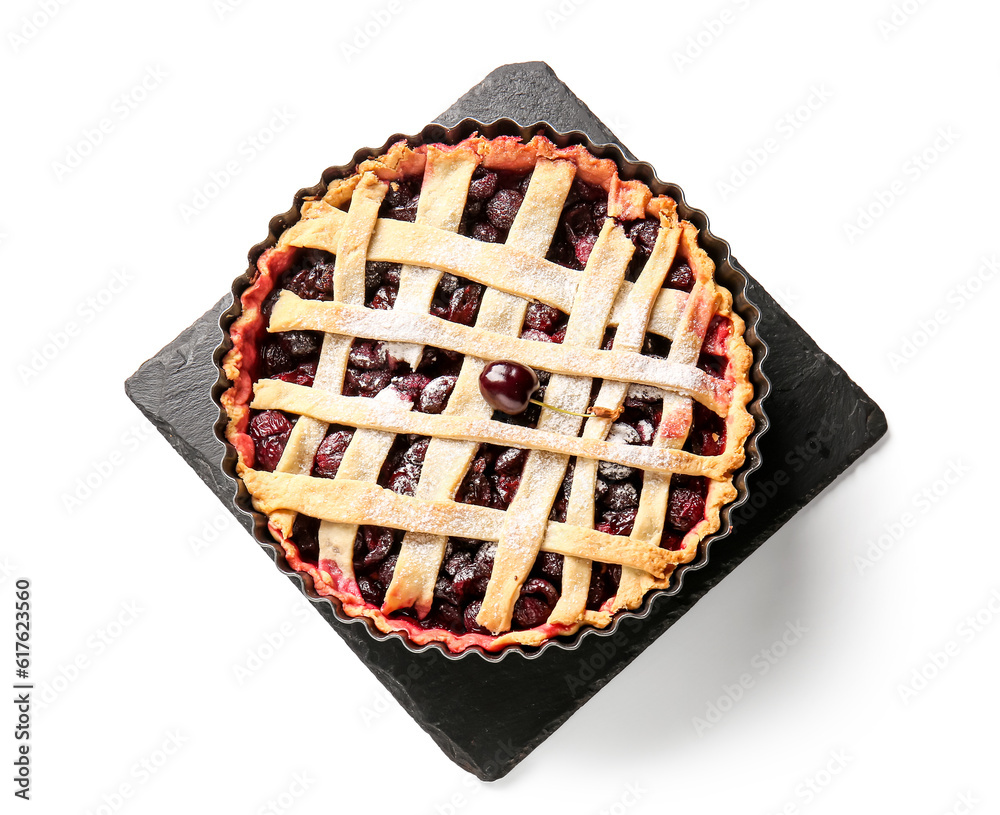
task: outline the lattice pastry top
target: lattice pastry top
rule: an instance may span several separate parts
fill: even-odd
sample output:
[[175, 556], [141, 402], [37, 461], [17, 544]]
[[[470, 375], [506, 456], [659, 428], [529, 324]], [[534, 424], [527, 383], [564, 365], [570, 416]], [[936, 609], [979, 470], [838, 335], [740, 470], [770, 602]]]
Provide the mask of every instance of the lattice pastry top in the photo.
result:
[[[302, 206], [300, 219], [262, 256], [231, 331], [233, 346], [223, 364], [232, 385], [222, 399], [230, 419], [226, 435], [239, 453], [238, 471], [292, 567], [311, 575], [317, 592], [338, 597], [348, 615], [370, 617], [382, 631], [401, 631], [416, 644], [439, 640], [452, 650], [538, 644], [586, 625], [606, 627], [617, 610], [636, 608], [647, 591], [667, 586], [675, 565], [692, 559], [702, 538], [719, 527], [719, 509], [735, 497], [732, 480], [753, 422], [747, 412], [751, 356], [729, 293], [713, 281], [714, 268], [692, 224], [679, 220], [673, 200], [652, 194], [642, 181], [620, 179], [614, 161], [596, 158], [580, 145], [561, 149], [545, 138], [471, 137], [454, 146], [397, 144]], [[538, 372], [542, 403], [515, 417], [493, 411], [480, 392], [479, 377], [488, 362], [513, 360]]]

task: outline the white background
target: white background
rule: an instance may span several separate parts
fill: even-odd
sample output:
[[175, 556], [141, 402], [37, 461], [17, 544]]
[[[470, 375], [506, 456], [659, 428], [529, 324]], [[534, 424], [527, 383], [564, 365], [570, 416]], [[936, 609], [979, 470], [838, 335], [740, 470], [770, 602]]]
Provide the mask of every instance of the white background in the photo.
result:
[[[12, 641], [14, 579], [30, 577], [33, 587], [32, 802], [13, 800], [14, 707], [5, 704], [0, 750], [2, 811], [85, 813], [275, 812], [661, 812], [819, 813], [1000, 811], [997, 759], [1000, 556], [996, 532], [995, 341], [998, 242], [999, 7], [988, 2], [660, 2], [348, 3], [189, 0], [170, 4], [10, 0], [0, 13], [3, 116], [0, 263], [5, 278], [3, 450], [7, 527], [0, 562], [0, 640]], [[452, 765], [297, 593], [123, 394], [123, 379], [225, 294], [272, 217], [323, 170], [396, 132], [415, 132], [500, 63], [543, 59], [636, 154], [683, 188], [746, 267], [888, 414], [890, 435], [757, 552], [500, 783], [482, 784]], [[0, 683], [14, 683], [12, 656], [0, 658]], [[804, 627], [791, 647], [775, 646], [790, 625]], [[211, 182], [228, 164], [238, 171], [220, 191]], [[270, 656], [242, 677], [252, 653]]]

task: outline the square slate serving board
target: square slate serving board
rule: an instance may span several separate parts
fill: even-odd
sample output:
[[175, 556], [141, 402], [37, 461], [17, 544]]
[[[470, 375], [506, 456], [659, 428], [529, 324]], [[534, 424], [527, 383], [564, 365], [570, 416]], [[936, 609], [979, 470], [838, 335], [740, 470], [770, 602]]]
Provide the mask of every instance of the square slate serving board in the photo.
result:
[[[334, 618], [327, 604], [313, 605], [407, 711], [453, 761], [486, 781], [504, 776], [729, 573], [881, 437], [888, 429], [883, 412], [750, 276], [746, 295], [762, 310], [757, 332], [771, 348], [763, 369], [773, 384], [764, 406], [772, 425], [758, 443], [764, 464], [749, 480], [750, 501], [734, 513], [732, 535], [715, 547], [706, 567], [686, 573], [683, 591], [668, 602], [655, 603], [649, 617], [622, 626], [613, 638], [587, 637], [575, 651], [549, 649], [534, 661], [511, 655], [499, 662], [487, 662], [473, 655], [455, 662], [434, 651], [412, 654], [398, 640], [374, 641], [362, 625], [345, 625]], [[209, 396], [218, 374], [211, 356], [222, 339], [218, 318], [231, 303], [229, 294], [137, 370], [125, 383], [128, 396], [249, 531], [253, 521], [234, 507], [235, 486], [221, 469], [224, 448], [212, 431], [219, 412]], [[485, 123], [504, 117], [527, 123], [545, 120], [561, 131], [582, 130], [596, 143], [620, 142], [543, 62], [500, 66], [435, 120], [448, 127], [469, 116]], [[526, 701], [515, 707], [503, 703], [512, 697]], [[791, 465], [806, 456], [807, 466]]]

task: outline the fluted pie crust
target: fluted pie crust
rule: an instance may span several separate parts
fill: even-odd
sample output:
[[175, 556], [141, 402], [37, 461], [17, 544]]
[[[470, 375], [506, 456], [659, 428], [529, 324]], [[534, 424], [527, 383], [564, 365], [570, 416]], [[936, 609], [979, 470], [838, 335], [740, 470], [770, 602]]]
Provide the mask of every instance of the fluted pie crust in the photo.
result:
[[[361, 163], [353, 176], [331, 183], [323, 197], [303, 203], [300, 218], [261, 256], [231, 331], [232, 346], [223, 363], [232, 385], [221, 399], [230, 419], [225, 433], [238, 452], [237, 471], [293, 568], [311, 574], [317, 593], [338, 597], [346, 615], [369, 617], [382, 632], [401, 631], [416, 645], [438, 640], [456, 653], [476, 645], [492, 652], [513, 644], [533, 646], [586, 626], [607, 627], [616, 611], [636, 608], [648, 591], [668, 586], [675, 565], [693, 560], [701, 539], [719, 528], [719, 510], [737, 496], [731, 478], [744, 460], [744, 445], [754, 423], [746, 408], [754, 393], [747, 375], [752, 361], [730, 293], [714, 281], [714, 264], [698, 243], [698, 229], [678, 217], [674, 200], [653, 194], [642, 181], [621, 179], [614, 161], [596, 158], [581, 145], [559, 148], [546, 138], [472, 137], [453, 146], [395, 144], [386, 154]], [[592, 415], [585, 419], [543, 408], [535, 428], [498, 421], [479, 391], [478, 377], [488, 361], [507, 358], [550, 373], [544, 403], [583, 414], [591, 403], [615, 414], [634, 385], [662, 392], [662, 417], [649, 447], [607, 439], [613, 420]], [[393, 357], [417, 365], [423, 347], [445, 348], [465, 355], [453, 392], [441, 414], [419, 413], [391, 387], [371, 398], [341, 395], [354, 339], [385, 341]], [[420, 620], [430, 609], [449, 536], [497, 542], [494, 566], [476, 622], [491, 635], [421, 627], [413, 617], [392, 614], [410, 608]], [[481, 242], [458, 232], [474, 172], [478, 168], [531, 173], [530, 182], [504, 244]], [[607, 192], [607, 216], [582, 271], [545, 260], [574, 178]], [[506, 511], [453, 500], [477, 451], [484, 443], [530, 450], [517, 492]], [[256, 377], [258, 346], [266, 332], [323, 331], [322, 351], [312, 387]], [[354, 546], [359, 524], [406, 530], [382, 607], [363, 600], [354, 573]], [[643, 470], [636, 521], [627, 537], [594, 529], [595, 491], [600, 460]], [[512, 613], [521, 588], [540, 551], [564, 555], [561, 595], [545, 624], [512, 631]], [[282, 291], [265, 326], [262, 305], [301, 247], [336, 254], [332, 301], [320, 302]], [[673, 473], [708, 478], [704, 517], [688, 530], [678, 550], [661, 548]], [[375, 483], [396, 434], [431, 436], [414, 496], [397, 494]], [[247, 431], [251, 410], [281, 410], [299, 416], [274, 473], [254, 468], [254, 445]], [[429, 314], [432, 299], [444, 272], [487, 286], [473, 327]], [[365, 307], [365, 267], [370, 260], [404, 264], [393, 310]], [[712, 456], [685, 451], [695, 401], [725, 420], [725, 448]], [[570, 315], [562, 344], [519, 339], [526, 310], [536, 300]], [[331, 424], [357, 428], [334, 479], [311, 476], [316, 451]], [[415, 223], [378, 217], [390, 184], [422, 177]], [[655, 245], [634, 282], [624, 280], [635, 249], [621, 224], [647, 217], [660, 220]], [[585, 607], [594, 562], [621, 566], [618, 592], [598, 610]], [[291, 536], [297, 512], [320, 520], [318, 564], [303, 562]], [[576, 457], [565, 522], [549, 520], [571, 456]], [[678, 257], [688, 262], [695, 281], [690, 293], [662, 286]], [[664, 360], [641, 353], [647, 332], [671, 340]], [[728, 359], [723, 376], [713, 376], [696, 366], [703, 351]], [[727, 334], [705, 337], [715, 316], [729, 321]], [[612, 350], [600, 350], [607, 327], [616, 327]]]

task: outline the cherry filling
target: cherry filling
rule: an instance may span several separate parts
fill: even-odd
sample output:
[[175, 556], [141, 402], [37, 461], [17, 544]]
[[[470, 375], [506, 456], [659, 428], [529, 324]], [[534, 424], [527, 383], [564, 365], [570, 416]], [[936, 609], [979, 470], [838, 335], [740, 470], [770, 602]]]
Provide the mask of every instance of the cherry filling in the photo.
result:
[[279, 411], [270, 410], [260, 412], [252, 416], [249, 425], [249, 434], [254, 443], [255, 455], [255, 465], [258, 469], [273, 471], [280, 459], [293, 427], [295, 419]]
[[[416, 369], [392, 356], [384, 343], [359, 338], [352, 345], [344, 383], [344, 395], [373, 397], [389, 387], [421, 413], [441, 413], [447, 405], [463, 360], [459, 353], [426, 346]], [[497, 543], [450, 537], [429, 614], [421, 621], [411, 609], [389, 614], [425, 628], [441, 628], [459, 635], [466, 633], [490, 634], [475, 623], [493, 567]], [[474, 173], [459, 233], [486, 242], [505, 242], [530, 182], [530, 175], [478, 168]], [[571, 269], [584, 269], [607, 215], [606, 191], [578, 180], [572, 186], [547, 258]], [[458, 502], [504, 510], [514, 501], [528, 454], [526, 450], [483, 445], [477, 451], [455, 497]], [[609, 462], [598, 463], [594, 528], [615, 535], [631, 534], [643, 488], [642, 471]], [[254, 378], [270, 378], [311, 386], [323, 341], [320, 332], [295, 331], [265, 336]], [[394, 570], [404, 532], [380, 527], [361, 526], [356, 536], [353, 566], [364, 602], [381, 607]], [[564, 557], [542, 551], [525, 581], [513, 612], [513, 629], [518, 630], [544, 625], [559, 598]], [[321, 250], [301, 249], [262, 306], [266, 320], [280, 291], [287, 289], [304, 299], [333, 300], [334, 256]], [[674, 475], [661, 547], [681, 549], [685, 535], [705, 517], [707, 479]], [[650, 445], [661, 417], [660, 393], [633, 386], [607, 438], [631, 445]], [[403, 495], [414, 496], [430, 439], [402, 433], [396, 437], [378, 478], [378, 485]], [[248, 431], [253, 442], [256, 468], [271, 471], [277, 466], [297, 417], [281, 412], [252, 410]], [[464, 325], [474, 325], [485, 292], [482, 284], [444, 273], [432, 300], [431, 314]], [[684, 450], [701, 455], [719, 455], [726, 445], [725, 421], [696, 402], [693, 423]], [[368, 261], [365, 278], [365, 305], [375, 309], [393, 309], [399, 289], [401, 265]], [[569, 315], [551, 306], [535, 302], [528, 305], [520, 337], [534, 341], [562, 343]], [[316, 453], [311, 475], [334, 479], [355, 431], [350, 427], [330, 426]], [[379, 217], [415, 221], [420, 193], [420, 178], [391, 183]], [[656, 218], [621, 223], [636, 250], [626, 278], [634, 281], [654, 248], [660, 226]], [[698, 367], [716, 377], [724, 376], [728, 362], [724, 352], [731, 323], [717, 316], [710, 326]], [[615, 595], [622, 574], [619, 566], [594, 563], [586, 607], [597, 610]], [[301, 560], [315, 567], [319, 562], [318, 520], [298, 515], [291, 538]], [[690, 292], [695, 279], [688, 261], [678, 257], [664, 286]], [[575, 462], [571, 460], [549, 518], [565, 522]], [[533, 404], [517, 416], [495, 411], [494, 420], [536, 427], [541, 408]], [[647, 355], [666, 358], [671, 345], [667, 339], [648, 333], [642, 351]], [[550, 373], [537, 370], [540, 387], [532, 397], [543, 402]], [[608, 329], [601, 347], [613, 348], [615, 329]], [[601, 385], [595, 381], [591, 405]]]
[[601, 187], [585, 183], [578, 179], [573, 184], [569, 193], [560, 219], [559, 226], [546, 259], [574, 269], [583, 269], [590, 255], [607, 215], [607, 194]]

